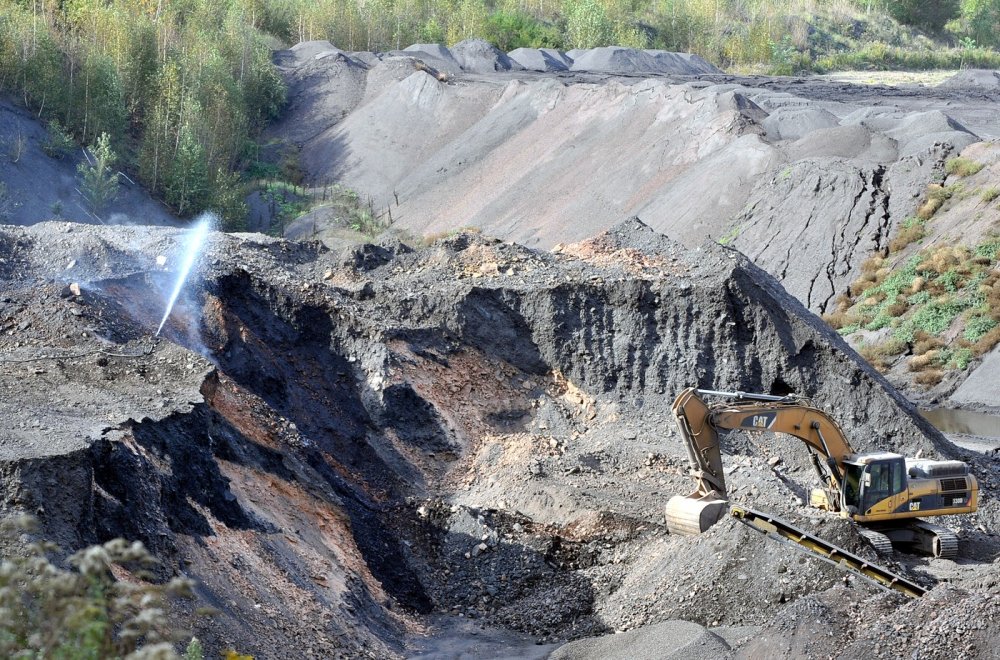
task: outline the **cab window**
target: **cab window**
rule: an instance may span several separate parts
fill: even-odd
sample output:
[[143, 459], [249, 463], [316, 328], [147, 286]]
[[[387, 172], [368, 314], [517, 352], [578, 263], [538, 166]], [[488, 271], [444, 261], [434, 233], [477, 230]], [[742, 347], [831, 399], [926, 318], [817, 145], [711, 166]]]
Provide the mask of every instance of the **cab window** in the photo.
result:
[[845, 506], [850, 506], [859, 507], [862, 474], [865, 466], [861, 465], [845, 464], [844, 487], [844, 492]]
[[901, 492], [905, 489], [905, 466], [902, 460], [893, 460], [868, 464], [867, 468], [868, 478], [864, 478], [864, 503], [862, 509], [869, 510], [879, 502]]

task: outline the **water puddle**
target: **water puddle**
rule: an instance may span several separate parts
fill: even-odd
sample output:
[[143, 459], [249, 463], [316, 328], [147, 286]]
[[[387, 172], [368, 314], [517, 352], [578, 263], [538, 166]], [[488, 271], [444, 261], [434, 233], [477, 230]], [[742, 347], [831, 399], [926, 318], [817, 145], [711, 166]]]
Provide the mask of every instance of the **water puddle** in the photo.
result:
[[927, 410], [921, 410], [921, 414], [939, 430], [945, 433], [973, 435], [995, 438], [1000, 438], [1000, 416], [955, 409], [942, 408]]

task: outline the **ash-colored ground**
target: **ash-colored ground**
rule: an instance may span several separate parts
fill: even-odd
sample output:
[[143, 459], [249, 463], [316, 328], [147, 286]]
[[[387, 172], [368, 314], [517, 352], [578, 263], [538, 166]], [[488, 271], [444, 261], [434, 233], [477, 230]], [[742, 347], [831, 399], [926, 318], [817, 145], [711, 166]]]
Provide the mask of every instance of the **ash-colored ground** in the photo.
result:
[[[872, 87], [823, 79], [731, 78], [688, 56], [632, 51], [501, 53], [473, 41], [454, 49], [425, 44], [391, 54], [345, 53], [313, 41], [275, 56], [292, 86], [289, 112], [269, 131], [297, 148], [316, 185], [335, 178], [390, 203], [398, 226], [413, 235], [479, 225], [487, 235], [455, 233], [419, 250], [393, 239], [359, 246], [215, 233], [163, 337], [152, 337], [184, 236], [179, 229], [42, 222], [49, 196], [0, 233], [0, 508], [37, 515], [43, 535], [69, 550], [117, 536], [143, 540], [161, 560], [160, 577], [184, 573], [198, 580], [198, 601], [175, 606], [178, 622], [191, 625], [212, 653], [231, 647], [258, 657], [787, 657], [990, 658], [1000, 640], [996, 590], [1000, 524], [995, 498], [1000, 473], [981, 438], [952, 444], [816, 316], [869, 253], [883, 247], [947, 157], [964, 148], [985, 159], [981, 138], [996, 135], [995, 84], [987, 73], [963, 72], [946, 86]], [[889, 566], [932, 589], [925, 598], [908, 602], [727, 519], [696, 539], [671, 537], [662, 522], [665, 501], [692, 488], [669, 404], [688, 385], [750, 391], [804, 393], [840, 421], [856, 447], [970, 461], [982, 487], [979, 513], [942, 521], [959, 532], [961, 549], [955, 561], [896, 554]], [[876, 555], [848, 522], [804, 506], [815, 477], [801, 444], [788, 438], [735, 434], [724, 444], [732, 500], [772, 512], [874, 561]], [[72, 166], [34, 157], [42, 176], [71, 182]], [[24, 172], [0, 164], [2, 180], [28, 187]], [[982, 223], [955, 218], [948, 231], [982, 232]], [[0, 129], [32, 120], [14, 110]], [[202, 604], [219, 610], [211, 620], [194, 616]], [[723, 238], [751, 258], [707, 240]], [[531, 249], [488, 234], [548, 248]]]
[[[690, 251], [631, 219], [603, 236], [551, 253], [474, 235], [458, 235], [417, 252], [393, 242], [333, 253], [317, 244], [214, 234], [186, 301], [159, 341], [149, 336], [159, 319], [156, 256], [172, 254], [181, 234], [171, 229], [130, 230], [52, 223], [0, 231], [5, 256], [0, 356], [38, 362], [4, 364], [3, 391], [17, 393], [19, 410], [3, 409], [6, 420], [37, 419], [40, 428], [62, 428], [75, 400], [58, 386], [82, 393], [105, 385], [115, 404], [101, 430], [84, 413], [70, 444], [53, 446], [41, 432], [12, 433], [5, 448], [0, 506], [38, 514], [45, 534], [69, 548], [118, 535], [144, 540], [163, 561], [162, 574], [186, 573], [200, 581], [199, 598], [220, 613], [193, 626], [211, 650], [232, 646], [258, 656], [471, 657], [484, 654], [538, 657], [571, 640], [632, 630], [634, 638], [593, 640], [560, 652], [615, 657], [629, 648], [662, 648], [664, 657], [781, 655], [975, 657], [990, 653], [998, 629], [992, 619], [997, 543], [996, 469], [987, 458], [971, 458], [984, 492], [979, 514], [945, 521], [959, 531], [963, 547], [955, 562], [898, 555], [893, 568], [935, 589], [920, 602], [906, 602], [729, 520], [697, 538], [671, 538], [661, 520], [666, 498], [691, 488], [669, 409], [674, 393], [690, 383], [746, 390], [794, 389], [834, 412], [859, 449], [895, 449], [910, 455], [964, 457], [838, 337], [746, 258], [717, 245]], [[799, 443], [764, 436], [727, 438], [725, 459], [734, 500], [774, 512], [862, 555], [876, 557], [850, 524], [801, 504], [814, 476]], [[91, 259], [70, 278], [63, 264], [77, 244]], [[64, 292], [71, 280], [82, 284], [81, 295]], [[192, 605], [177, 610], [185, 621]]]

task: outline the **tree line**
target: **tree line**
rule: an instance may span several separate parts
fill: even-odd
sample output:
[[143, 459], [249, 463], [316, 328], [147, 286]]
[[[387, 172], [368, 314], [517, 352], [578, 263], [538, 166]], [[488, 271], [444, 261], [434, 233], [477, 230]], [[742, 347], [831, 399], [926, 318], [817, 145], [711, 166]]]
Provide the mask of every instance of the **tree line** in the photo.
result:
[[[1000, 65], [1000, 56], [990, 49], [1000, 41], [1000, 0], [606, 0], [0, 0], [0, 89], [16, 95], [51, 126], [55, 141], [68, 132], [80, 143], [93, 146], [103, 133], [122, 164], [184, 217], [213, 207], [234, 227], [245, 217], [245, 196], [238, 176], [253, 160], [255, 136], [281, 110], [286, 92], [271, 59], [272, 48], [322, 38], [345, 50], [387, 51], [416, 43], [453, 43], [469, 37], [485, 38], [506, 51], [519, 47], [584, 48], [610, 44], [698, 53], [721, 67], [752, 67], [777, 73], [843, 67]], [[933, 42], [907, 25], [937, 37]]]
[[237, 0], [173, 2], [162, 0], [0, 0], [0, 88], [16, 96], [48, 123], [54, 140], [68, 132], [84, 145], [96, 145], [102, 134], [149, 190], [163, 199], [183, 218], [210, 207], [218, 210], [230, 225], [237, 226], [247, 213], [237, 174], [247, 163], [256, 133], [281, 110], [286, 91], [271, 61], [271, 48], [253, 13], [253, 7]]

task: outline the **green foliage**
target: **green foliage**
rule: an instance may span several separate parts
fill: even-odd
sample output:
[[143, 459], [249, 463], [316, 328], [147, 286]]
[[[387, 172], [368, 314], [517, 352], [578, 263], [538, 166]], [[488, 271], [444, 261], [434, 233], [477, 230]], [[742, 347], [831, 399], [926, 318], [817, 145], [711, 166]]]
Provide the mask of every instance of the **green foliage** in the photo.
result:
[[812, 63], [812, 70], [821, 73], [848, 70], [910, 70], [977, 68], [1000, 68], [1000, 54], [993, 50], [984, 48], [966, 49], [962, 48], [889, 46], [881, 42], [862, 43], [848, 50], [817, 54]]
[[1000, 0], [961, 0], [961, 12], [959, 18], [948, 25], [949, 31], [963, 36], [964, 43], [979, 44], [995, 47], [1000, 44], [1000, 36], [997, 29], [1000, 24]]
[[999, 322], [988, 316], [980, 314], [971, 317], [967, 320], [963, 336], [965, 340], [973, 343], [978, 341], [985, 335], [997, 326]]
[[974, 254], [979, 257], [990, 259], [996, 259], [1000, 258], [1000, 237], [992, 237], [976, 246]]
[[956, 269], [950, 269], [938, 278], [939, 283], [948, 291], [953, 293], [957, 291], [962, 281], [962, 276]]
[[522, 47], [562, 48], [563, 44], [561, 32], [555, 26], [545, 23], [527, 13], [520, 11], [509, 11], [499, 10], [489, 15], [486, 21], [484, 37], [503, 51], [507, 52]]
[[940, 334], [949, 328], [955, 319], [967, 306], [958, 301], [948, 300], [944, 302], [933, 301], [919, 308], [915, 314], [909, 319], [908, 328], [914, 330], [921, 330], [933, 335]]
[[200, 641], [197, 637], [193, 637], [186, 648], [183, 658], [183, 660], [204, 660], [204, 654], [203, 647]]
[[222, 229], [229, 232], [243, 231], [247, 230], [247, 217], [249, 210], [246, 200], [247, 186], [241, 182], [239, 174], [232, 172], [227, 172], [221, 168], [216, 171], [214, 179], [210, 187], [213, 195], [210, 206], [215, 211], [222, 221]]
[[771, 73], [775, 75], [792, 75], [797, 72], [810, 69], [810, 61], [808, 56], [799, 52], [792, 43], [791, 36], [786, 34], [778, 42], [771, 40], [769, 44], [771, 52], [770, 59]]
[[977, 173], [983, 169], [983, 164], [964, 157], [959, 156], [948, 159], [945, 165], [945, 170], [948, 174], [960, 177], [966, 177]]
[[[53, 562], [49, 557], [58, 552], [58, 547], [46, 542], [21, 543], [19, 536], [33, 529], [33, 521], [25, 518], [0, 520], [0, 547], [18, 549], [0, 557], [0, 658], [53, 658], [94, 659], [132, 657], [176, 658], [172, 644], [177, 639], [166, 612], [165, 603], [168, 597], [190, 595], [190, 581], [178, 578], [161, 585], [146, 582], [151, 576], [146, 571], [155, 561], [140, 542], [131, 543], [118, 539], [79, 551], [68, 558], [68, 568]], [[132, 574], [134, 580], [116, 581], [111, 572], [113, 565]]]
[[1000, 197], [1000, 187], [995, 186], [991, 186], [984, 189], [980, 192], [980, 198], [982, 202], [989, 203]]
[[[928, 195], [930, 199], [941, 202], [947, 201], [956, 195], [960, 195], [964, 192], [965, 188], [963, 184], [952, 184], [952, 185], [935, 188], [930, 191]], [[964, 165], [957, 164], [951, 169], [959, 170]], [[949, 163], [955, 160], [965, 160], [963, 159], [950, 159]], [[958, 176], [965, 176], [962, 173]], [[969, 167], [975, 167], [974, 164]], [[948, 173], [955, 173], [950, 171]]]
[[[170, 203], [180, 215], [198, 214], [227, 191], [216, 190], [229, 179], [215, 175], [222, 169], [227, 175], [244, 167], [245, 144], [284, 107], [285, 90], [279, 74], [270, 60], [269, 38], [262, 30], [263, 25], [290, 26], [294, 17], [273, 0], [248, 3], [231, 0], [158, 3], [123, 0], [25, 3], [18, 0], [0, 0], [0, 90], [10, 92], [82, 143], [92, 143], [105, 132], [121, 156], [123, 169], [135, 168], [147, 187]], [[57, 152], [65, 140], [51, 141]]]
[[874, 331], [881, 329], [890, 325], [893, 317], [889, 315], [886, 311], [880, 311], [870, 322], [865, 325], [865, 330]]
[[572, 48], [590, 48], [602, 45], [608, 44], [613, 33], [613, 25], [605, 7], [599, 0], [565, 0], [563, 10], [566, 20], [566, 45]]
[[42, 147], [43, 151], [49, 156], [56, 159], [63, 159], [75, 150], [76, 144], [71, 135], [62, 125], [57, 119], [50, 121], [47, 127], [47, 138]]
[[270, 206], [273, 217], [277, 219], [280, 225], [277, 229], [282, 233], [287, 224], [309, 210], [311, 205], [307, 197], [298, 193], [297, 187], [287, 183], [279, 181], [266, 184], [261, 191], [261, 197]]
[[974, 358], [974, 353], [969, 347], [962, 347], [960, 348], [947, 348], [942, 350], [937, 360], [942, 366], [960, 370], [965, 370]]
[[117, 156], [110, 146], [110, 136], [106, 133], [102, 133], [98, 138], [96, 143], [88, 152], [88, 161], [78, 164], [78, 171], [79, 191], [92, 212], [99, 216], [109, 204], [116, 199], [119, 185], [118, 173], [114, 168]]
[[186, 125], [181, 127], [177, 148], [166, 177], [164, 186], [167, 202], [176, 208], [179, 215], [192, 215], [204, 209], [211, 196], [208, 177], [208, 159], [206, 150], [202, 143], [196, 139], [190, 126]]
[[886, 6], [892, 16], [902, 23], [930, 31], [939, 31], [943, 29], [946, 23], [959, 15], [960, 4], [958, 0], [886, 0]]

